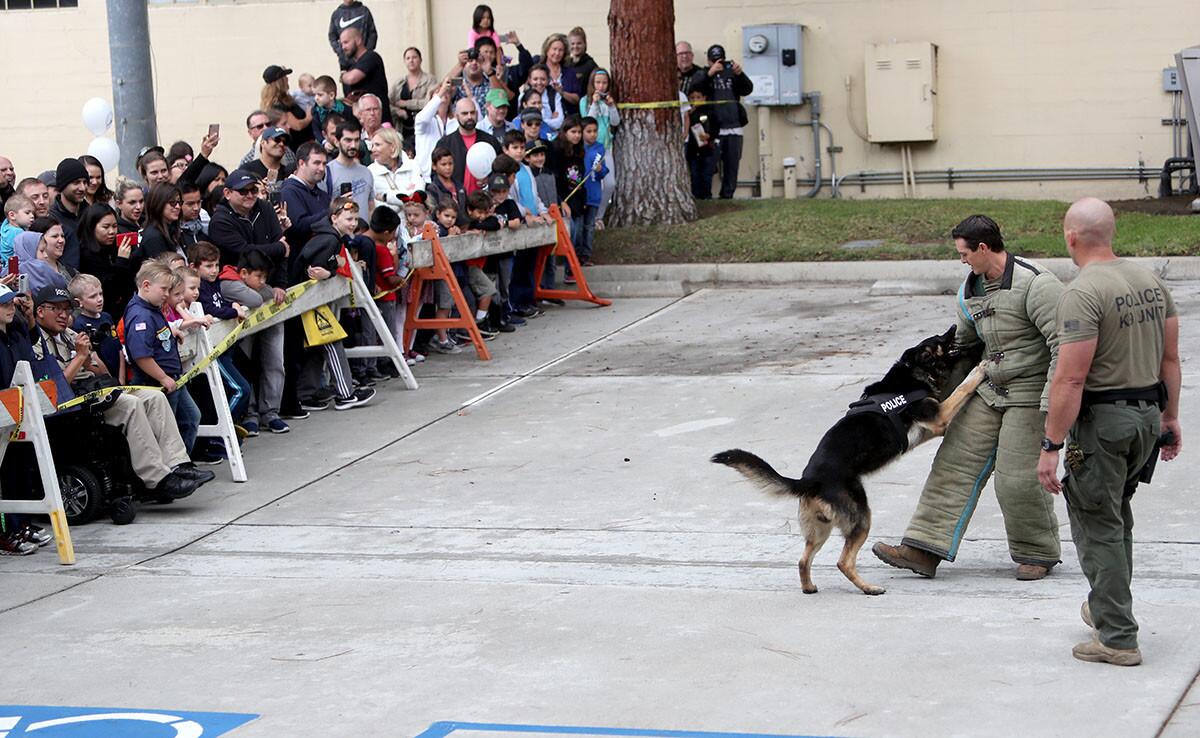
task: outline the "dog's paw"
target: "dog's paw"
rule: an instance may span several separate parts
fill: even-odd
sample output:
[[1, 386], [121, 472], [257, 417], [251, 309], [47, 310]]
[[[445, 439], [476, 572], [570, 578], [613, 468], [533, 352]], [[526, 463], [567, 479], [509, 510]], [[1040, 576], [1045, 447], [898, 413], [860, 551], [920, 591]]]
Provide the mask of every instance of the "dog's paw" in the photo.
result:
[[866, 585], [863, 589], [864, 594], [869, 595], [880, 595], [885, 594], [886, 590], [885, 588], [873, 585]]
[[818, 588], [815, 585], [810, 587], [802, 587], [802, 592], [805, 594], [814, 594], [818, 592]]

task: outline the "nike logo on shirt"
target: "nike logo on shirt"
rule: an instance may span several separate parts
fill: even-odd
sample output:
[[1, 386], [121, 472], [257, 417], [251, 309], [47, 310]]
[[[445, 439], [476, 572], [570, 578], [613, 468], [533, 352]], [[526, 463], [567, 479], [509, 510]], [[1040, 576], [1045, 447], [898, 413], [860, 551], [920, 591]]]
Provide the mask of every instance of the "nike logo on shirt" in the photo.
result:
[[351, 19], [339, 21], [340, 26], [343, 30], [347, 28], [361, 20], [366, 16], [361, 15]]

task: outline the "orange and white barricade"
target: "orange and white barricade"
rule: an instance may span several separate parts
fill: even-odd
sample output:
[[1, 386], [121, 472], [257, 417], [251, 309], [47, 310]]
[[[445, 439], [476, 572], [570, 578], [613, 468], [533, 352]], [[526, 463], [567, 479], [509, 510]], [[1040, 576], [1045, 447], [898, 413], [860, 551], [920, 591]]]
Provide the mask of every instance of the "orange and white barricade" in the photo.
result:
[[[421, 305], [418, 299], [409, 300], [404, 331], [404, 344], [410, 346], [415, 332], [421, 329], [463, 329], [468, 332], [480, 360], [490, 360], [491, 355], [477, 327], [471, 310], [453, 273], [451, 263], [532, 248], [538, 249], [534, 275], [536, 299], [583, 300], [602, 306], [611, 305], [611, 301], [594, 295], [589, 289], [570, 239], [569, 231], [556, 204], [548, 208], [554, 223], [486, 234], [469, 234], [440, 238], [435, 227], [427, 222], [421, 240], [410, 243], [413, 265], [411, 294], [418, 296], [427, 282], [444, 281], [453, 298], [458, 315], [447, 318], [419, 318]], [[548, 259], [555, 256], [565, 257], [570, 272], [575, 276], [576, 282], [573, 289], [545, 289], [540, 286], [540, 279]]]

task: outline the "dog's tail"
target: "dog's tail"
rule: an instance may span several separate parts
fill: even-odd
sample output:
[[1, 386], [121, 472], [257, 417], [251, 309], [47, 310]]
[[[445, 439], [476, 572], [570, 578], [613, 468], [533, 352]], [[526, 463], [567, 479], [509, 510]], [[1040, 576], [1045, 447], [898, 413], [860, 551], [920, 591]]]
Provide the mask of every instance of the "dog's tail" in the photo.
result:
[[763, 459], [749, 452], [739, 449], [730, 449], [711, 456], [711, 462], [728, 466], [738, 471], [762, 490], [775, 495], [803, 497], [814, 493], [815, 489], [805, 480], [789, 478], [781, 475]]

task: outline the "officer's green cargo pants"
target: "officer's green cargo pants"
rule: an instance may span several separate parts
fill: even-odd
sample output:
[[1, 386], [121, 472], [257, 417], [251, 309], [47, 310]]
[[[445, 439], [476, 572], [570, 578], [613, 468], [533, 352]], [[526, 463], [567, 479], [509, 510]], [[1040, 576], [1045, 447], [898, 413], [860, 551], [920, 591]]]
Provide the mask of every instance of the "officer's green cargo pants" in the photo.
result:
[[[1153, 403], [1135, 401], [1094, 405], [1082, 411], [1068, 438], [1067, 457], [1068, 478], [1065, 487], [1072, 534], [1082, 569], [1091, 587], [1088, 599], [1092, 620], [1102, 643], [1111, 648], [1124, 649], [1137, 648], [1138, 625], [1133, 615], [1130, 585], [1133, 565], [1132, 552], [1133, 517], [1129, 497], [1125, 496], [1126, 483], [1135, 479], [1152, 452], [1160, 430], [1160, 412]], [[1072, 453], [1076, 446], [1082, 457]]]
[[1058, 563], [1061, 550], [1052, 496], [1041, 488], [1037, 475], [1041, 439], [1044, 432], [1044, 414], [1036, 407], [993, 408], [978, 395], [973, 395], [950, 425], [937, 453], [902, 543], [953, 561], [983, 489], [994, 470], [996, 492], [1003, 516], [1011, 558], [1018, 563], [1049, 567]]

